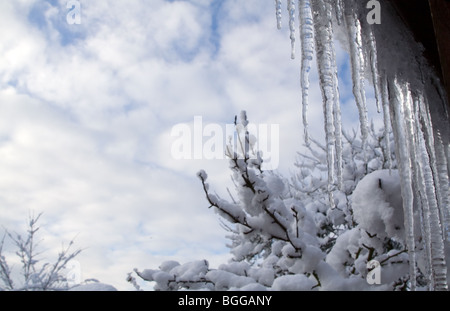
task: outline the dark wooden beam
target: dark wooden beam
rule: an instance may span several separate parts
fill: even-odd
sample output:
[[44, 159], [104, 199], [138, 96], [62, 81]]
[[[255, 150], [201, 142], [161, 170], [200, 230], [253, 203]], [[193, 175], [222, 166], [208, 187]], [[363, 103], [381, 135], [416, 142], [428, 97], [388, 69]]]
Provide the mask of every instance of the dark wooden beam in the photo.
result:
[[438, 48], [437, 48], [430, 8], [427, 0], [389, 0], [404, 23], [413, 35], [416, 41], [421, 43], [425, 47], [424, 55], [440, 77], [442, 77]]
[[450, 0], [386, 0], [391, 3], [404, 23], [414, 36], [415, 40], [423, 45], [424, 49], [424, 55], [433, 69], [443, 82], [447, 95], [447, 102], [450, 108], [450, 12]]
[[450, 1], [446, 0], [429, 0], [429, 4], [432, 18], [437, 45], [438, 50], [440, 58], [441, 69], [442, 75], [446, 90], [449, 105], [450, 107]]

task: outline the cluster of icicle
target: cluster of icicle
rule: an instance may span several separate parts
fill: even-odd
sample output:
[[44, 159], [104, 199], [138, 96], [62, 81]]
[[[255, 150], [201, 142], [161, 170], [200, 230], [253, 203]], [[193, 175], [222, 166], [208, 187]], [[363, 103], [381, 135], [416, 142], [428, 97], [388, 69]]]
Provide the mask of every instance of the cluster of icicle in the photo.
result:
[[[409, 58], [408, 54], [416, 53], [406, 42], [413, 42], [411, 34], [404, 32], [394, 33], [392, 28], [397, 26], [391, 11], [383, 10], [383, 23], [371, 25], [365, 20], [368, 13], [367, 1], [341, 0], [298, 0], [298, 12], [301, 55], [301, 78], [303, 119], [305, 143], [309, 144], [307, 112], [308, 108], [309, 75], [315, 54], [323, 100], [324, 122], [327, 153], [330, 203], [334, 207], [333, 190], [342, 186], [342, 131], [337, 68], [334, 44], [334, 31], [345, 33], [347, 48], [350, 55], [354, 97], [359, 113], [361, 137], [364, 144], [369, 132], [368, 112], [366, 103], [365, 88], [366, 79], [372, 81], [378, 110], [384, 117], [385, 138], [392, 129], [402, 184], [402, 192], [407, 245], [410, 258], [410, 289], [416, 290], [417, 262], [416, 246], [420, 235], [424, 244], [427, 271], [422, 271], [429, 276], [429, 289], [434, 290], [447, 290], [447, 268], [445, 256], [445, 249], [449, 234], [450, 218], [448, 115], [440, 83], [424, 62], [417, 61], [418, 57]], [[295, 30], [296, 6], [294, 0], [287, 0], [292, 58], [295, 58]], [[281, 29], [282, 7], [281, 0], [275, 0], [277, 27]], [[388, 2], [380, 0], [383, 9], [389, 6]], [[386, 138], [386, 148], [390, 149], [390, 143]]]

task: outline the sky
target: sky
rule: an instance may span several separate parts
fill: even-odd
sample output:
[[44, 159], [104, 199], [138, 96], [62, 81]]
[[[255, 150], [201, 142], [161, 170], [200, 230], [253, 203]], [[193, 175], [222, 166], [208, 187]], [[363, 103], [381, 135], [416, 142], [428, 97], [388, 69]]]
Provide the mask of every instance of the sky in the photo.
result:
[[[226, 235], [216, 214], [210, 210], [196, 173], [202, 168], [207, 172], [212, 189], [225, 197], [227, 187], [233, 189], [226, 159], [176, 159], [171, 151], [176, 137], [170, 134], [177, 123], [192, 126], [195, 117], [202, 117], [203, 126], [214, 124], [223, 128], [245, 109], [252, 124], [279, 125], [279, 172], [288, 176], [292, 171], [297, 152], [303, 148], [301, 117], [300, 61], [291, 59], [289, 34], [286, 20], [288, 11], [283, 11], [283, 29], [277, 30], [273, 0], [193, 0], [189, 1], [137, 0], [124, 1], [80, 0], [80, 24], [68, 22], [67, 0], [17, 0], [0, 2], [0, 222], [1, 230], [24, 231], [28, 215], [43, 213], [40, 222], [41, 248], [51, 257], [73, 238], [76, 246], [84, 250], [78, 257], [83, 279], [94, 278], [123, 290], [134, 289], [126, 280], [127, 273], [135, 269], [156, 268], [165, 260], [187, 261], [206, 258], [213, 268], [229, 259]], [[347, 53], [338, 48], [337, 58], [342, 74], [340, 88], [345, 128], [357, 127], [356, 109], [352, 97]], [[312, 136], [323, 138], [322, 105], [316, 70], [311, 73], [309, 120]], [[368, 89], [370, 113], [375, 109]]]

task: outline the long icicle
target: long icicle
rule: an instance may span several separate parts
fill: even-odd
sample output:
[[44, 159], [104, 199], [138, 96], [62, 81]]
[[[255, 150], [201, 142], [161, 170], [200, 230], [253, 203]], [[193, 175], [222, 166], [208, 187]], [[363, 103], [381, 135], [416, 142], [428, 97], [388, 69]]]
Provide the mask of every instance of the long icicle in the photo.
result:
[[380, 86], [381, 90], [382, 107], [383, 111], [384, 131], [384, 138], [386, 153], [385, 157], [387, 162], [390, 173], [392, 169], [392, 160], [391, 149], [390, 134], [391, 128], [390, 124], [389, 103], [388, 84], [385, 72], [381, 78]]
[[450, 185], [448, 173], [446, 169], [447, 167], [447, 161], [445, 156], [444, 147], [441, 138], [441, 134], [438, 132], [435, 139], [430, 113], [428, 107], [424, 102], [424, 98], [420, 103], [421, 105], [419, 106], [421, 119], [424, 123], [425, 139], [427, 148], [430, 158], [431, 168], [433, 172], [436, 194], [440, 210], [443, 233], [443, 238], [444, 240], [448, 239], [449, 233], [450, 215], [449, 211], [450, 205]]
[[334, 134], [335, 138], [336, 162], [337, 185], [340, 190], [344, 189], [343, 188], [343, 165], [344, 167], [343, 158], [343, 152], [342, 129], [342, 125], [340, 103], [340, 96], [338, 82], [338, 71], [336, 63], [335, 49], [331, 49], [332, 55], [333, 75], [334, 99], [333, 112], [335, 132]]
[[[429, 282], [429, 290], [434, 290], [434, 278], [432, 275], [432, 264], [431, 241], [430, 206], [431, 202], [428, 200], [427, 191], [427, 187], [429, 184], [430, 172], [426, 168], [424, 169], [422, 165], [414, 165], [414, 172], [416, 187], [416, 199], [421, 218], [421, 226], [423, 241], [423, 246], [425, 254], [425, 272]], [[423, 134], [417, 122], [414, 125], [416, 129], [416, 150], [417, 156], [416, 161], [421, 163], [426, 161], [426, 149]], [[419, 120], [418, 106], [420, 105], [419, 100], [417, 97], [414, 101], [414, 107], [415, 119]], [[418, 167], [422, 168], [419, 171]]]
[[290, 31], [291, 49], [291, 59], [295, 59], [295, 40], [296, 42], [295, 35], [295, 0], [288, 0], [287, 4], [287, 8], [289, 16], [289, 27]]
[[361, 30], [361, 25], [359, 20], [356, 15], [356, 13], [349, 9], [350, 12], [345, 12], [345, 18], [349, 40], [350, 56], [352, 72], [353, 88], [353, 92], [358, 109], [360, 122], [361, 134], [364, 148], [369, 132], [369, 125], [364, 85], [365, 77], [364, 78], [365, 71], [365, 63], [362, 43]]
[[335, 6], [336, 18], [338, 25], [341, 25], [343, 21], [343, 16], [344, 6], [342, 0], [335, 0]]
[[372, 26], [366, 24], [365, 31], [367, 43], [366, 46], [368, 49], [368, 57], [370, 65], [371, 70], [374, 89], [375, 99], [376, 100], [377, 112], [380, 113], [381, 111], [382, 101], [380, 77], [378, 71], [378, 65], [377, 52], [376, 41], [375, 37], [373, 33]]
[[416, 288], [416, 260], [415, 247], [414, 224], [414, 203], [413, 178], [411, 173], [412, 167], [408, 136], [407, 135], [407, 130], [404, 118], [405, 113], [404, 111], [405, 101], [403, 92], [396, 79], [389, 81], [389, 92], [391, 100], [390, 105], [391, 122], [395, 137], [395, 143], [397, 151], [399, 172], [401, 179], [401, 192], [403, 200], [404, 219], [405, 231], [405, 238], [408, 250], [410, 271], [410, 287], [413, 292]]
[[[428, 223], [429, 231], [427, 239], [431, 257], [431, 269], [432, 289], [437, 290], [447, 290], [447, 284], [446, 277], [447, 273], [442, 225], [440, 220], [439, 197], [439, 181], [433, 175], [433, 161], [435, 161], [434, 150], [433, 146], [427, 145], [425, 141], [431, 142], [432, 134], [428, 131], [430, 125], [429, 120], [424, 118], [424, 114], [419, 114], [420, 105], [423, 100], [420, 95], [415, 101], [415, 111], [414, 115], [417, 136], [416, 147], [418, 157], [414, 164], [420, 169], [422, 177], [416, 182], [424, 187], [426, 203], [429, 209], [428, 217], [423, 220]], [[425, 132], [421, 131], [423, 127]]]
[[[448, 242], [450, 242], [450, 187], [449, 170], [449, 166], [450, 159], [446, 156], [445, 147], [441, 135], [442, 135], [439, 131], [436, 136], [435, 142], [436, 160], [436, 171], [437, 177], [439, 181], [439, 190], [441, 198], [441, 210], [444, 228], [444, 239]], [[446, 149], [450, 148], [448, 145]]]
[[299, 14], [300, 28], [299, 30], [301, 38], [301, 74], [302, 104], [302, 118], [304, 130], [304, 139], [307, 146], [309, 145], [309, 132], [308, 128], [309, 126], [307, 116], [308, 107], [309, 87], [310, 83], [309, 76], [314, 53], [314, 35], [313, 20], [310, 0], [299, 0]]
[[281, 29], [282, 25], [282, 5], [281, 0], [275, 0], [276, 18], [277, 24], [277, 28], [280, 29]]
[[336, 97], [335, 76], [336, 61], [334, 57], [333, 35], [331, 14], [332, 10], [329, 1], [317, 0], [312, 2], [313, 15], [314, 25], [317, 63], [322, 94], [325, 125], [325, 134], [327, 155], [328, 173], [328, 190], [330, 203], [330, 207], [334, 207], [333, 191], [335, 186], [335, 163], [336, 145], [335, 126], [334, 109]]

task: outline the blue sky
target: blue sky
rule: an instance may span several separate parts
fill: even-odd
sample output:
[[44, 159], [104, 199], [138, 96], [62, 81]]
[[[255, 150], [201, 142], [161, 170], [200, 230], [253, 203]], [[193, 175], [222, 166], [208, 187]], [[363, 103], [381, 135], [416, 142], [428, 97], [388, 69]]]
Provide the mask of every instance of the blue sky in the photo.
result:
[[[76, 237], [75, 244], [85, 249], [79, 257], [84, 278], [95, 278], [124, 290], [132, 288], [125, 282], [126, 274], [134, 269], [155, 268], [164, 260], [170, 259], [182, 262], [195, 259], [208, 259], [213, 267], [228, 258], [225, 235], [216, 215], [209, 209], [195, 172], [204, 168], [209, 174], [212, 187], [224, 196], [231, 183], [226, 160], [176, 160], [171, 157], [171, 128], [179, 123], [192, 123], [194, 116], [202, 116], [204, 123], [230, 124], [241, 110], [247, 110], [250, 121], [259, 124], [280, 124], [280, 171], [288, 174], [297, 153], [302, 147], [302, 137], [299, 77], [300, 59], [290, 60], [290, 44], [285, 11], [283, 29], [277, 31], [273, 0], [178, 1], [144, 0], [122, 1], [80, 0], [82, 24], [69, 26], [66, 22], [66, 0], [41, 1], [19, 0], [0, 3], [0, 163], [0, 224], [10, 230], [20, 230], [29, 211], [42, 212], [42, 233], [47, 250], [57, 252], [62, 242]], [[323, 137], [321, 101], [315, 70], [311, 77], [310, 132], [317, 137]], [[343, 112], [348, 127], [357, 127], [353, 105]], [[348, 66], [346, 53], [339, 49], [337, 55], [340, 66]], [[346, 87], [341, 99], [345, 103], [352, 103], [351, 90]], [[343, 86], [350, 86], [349, 77], [341, 76]]]

